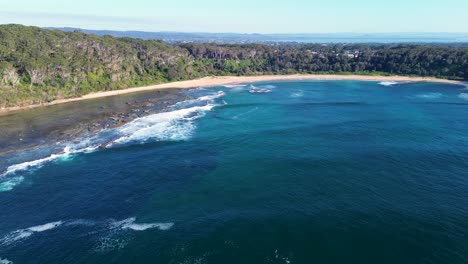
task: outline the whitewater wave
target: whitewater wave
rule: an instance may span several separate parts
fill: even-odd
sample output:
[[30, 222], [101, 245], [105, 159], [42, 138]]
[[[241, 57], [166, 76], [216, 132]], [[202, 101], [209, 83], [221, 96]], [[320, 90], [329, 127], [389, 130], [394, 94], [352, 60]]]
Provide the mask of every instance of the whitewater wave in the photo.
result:
[[219, 99], [225, 96], [225, 94], [222, 90], [212, 94], [201, 96], [197, 98], [185, 100], [177, 103], [169, 108], [172, 110], [175, 110], [185, 108], [189, 108], [195, 106], [201, 106], [210, 104], [214, 104], [218, 105], [219, 103], [218, 99]]
[[225, 88], [229, 89], [230, 92], [240, 92], [245, 90], [247, 86], [248, 85], [224, 85]]
[[89, 226], [94, 226], [98, 223], [96, 221], [83, 219], [79, 219], [75, 220], [68, 221], [63, 225], [68, 226], [86, 226], [91, 227]]
[[1, 182], [0, 183], [0, 192], [4, 192], [13, 190], [15, 186], [19, 185], [20, 184], [24, 181], [24, 177], [20, 176], [19, 177], [15, 177], [7, 179]]
[[415, 96], [422, 99], [438, 99], [444, 96], [442, 93], [424, 93], [426, 94], [421, 94]]
[[53, 154], [45, 158], [43, 158], [31, 161], [21, 163], [9, 166], [4, 173], [0, 175], [0, 177], [3, 177], [12, 174], [14, 174], [20, 171], [24, 171], [32, 169], [38, 169], [42, 167], [45, 163], [53, 161], [62, 158], [66, 158], [70, 153], [68, 148], [65, 148], [62, 153], [58, 154]]
[[219, 92], [180, 102], [171, 107], [171, 111], [154, 114], [136, 119], [112, 131], [114, 139], [100, 146], [106, 148], [117, 144], [136, 143], [144, 143], [150, 140], [163, 141], [176, 141], [187, 140], [192, 134], [195, 128], [194, 120], [204, 116], [207, 112], [218, 106], [225, 104], [225, 102], [219, 100], [226, 94], [220, 90]]
[[460, 93], [458, 97], [464, 100], [467, 100], [468, 102], [468, 93], [461, 93], [461, 95]]
[[253, 85], [250, 85], [250, 87], [249, 92], [252, 93], [270, 93], [272, 91], [271, 88], [262, 87], [258, 87]]
[[137, 231], [143, 231], [151, 229], [157, 229], [163, 231], [170, 230], [174, 225], [174, 223], [137, 223], [135, 216], [121, 221], [110, 220], [102, 221], [97, 221], [81, 219], [66, 221], [58, 221], [45, 224], [17, 230], [9, 233], [0, 239], [0, 245], [6, 246], [28, 238], [34, 235], [34, 234], [52, 230], [60, 227], [79, 226], [88, 227], [99, 226], [104, 227], [104, 229], [100, 228], [97, 232], [104, 232], [108, 233], [100, 239], [99, 247], [109, 247], [112, 243], [112, 247], [116, 247], [116, 245], [123, 245], [123, 241], [119, 238], [113, 238], [113, 236], [126, 230]]
[[0, 264], [13, 264], [13, 262], [7, 259], [0, 258]]
[[137, 218], [133, 217], [124, 220], [112, 223], [111, 226], [112, 229], [117, 228], [123, 229], [123, 230], [144, 231], [150, 229], [154, 229], [156, 228], [160, 230], [165, 231], [170, 229], [173, 227], [174, 223], [136, 223], [136, 219]]
[[382, 81], [384, 82], [380, 82], [379, 85], [388, 86], [393, 86], [399, 84], [399, 82], [387, 81]]
[[99, 243], [96, 245], [95, 250], [99, 252], [106, 252], [114, 250], [119, 250], [124, 248], [128, 243], [130, 239], [128, 236], [123, 236], [119, 235], [119, 232], [124, 231], [138, 231], [136, 232], [144, 231], [150, 229], [158, 229], [162, 231], [166, 231], [172, 228], [174, 224], [172, 223], [136, 223], [136, 217], [132, 217], [119, 221], [112, 221], [109, 226], [109, 233], [99, 239]]
[[63, 150], [58, 153], [28, 161], [8, 166], [4, 172], [0, 174], [0, 192], [9, 191], [21, 183], [25, 179], [19, 173], [32, 172], [44, 166], [45, 164], [56, 161], [64, 161], [72, 159], [74, 155], [93, 152], [120, 144], [137, 143], [144, 143], [150, 140], [163, 141], [175, 141], [188, 140], [196, 127], [194, 120], [204, 116], [206, 112], [211, 111], [214, 107], [226, 104], [221, 98], [226, 94], [220, 91], [188, 100], [176, 104], [170, 107], [168, 112], [164, 112], [138, 118], [120, 127], [111, 129], [104, 130], [94, 136], [80, 139], [73, 142], [69, 142], [62, 145]]
[[123, 135], [113, 142], [119, 144], [137, 141], [141, 143], [148, 140], [153, 139], [161, 141], [172, 141], [185, 140], [190, 137], [192, 132], [195, 127], [192, 121], [201, 117], [205, 114], [206, 111], [210, 111], [215, 105], [208, 105], [204, 106], [200, 106], [152, 115], [137, 119], [129, 123], [118, 129], [118, 132]]
[[189, 139], [195, 127], [193, 121], [205, 115], [209, 111], [216, 107], [227, 103], [219, 100], [226, 94], [220, 90], [219, 92], [180, 102], [171, 107], [169, 111], [138, 118], [122, 126], [111, 131], [112, 136], [114, 139], [105, 144], [100, 145], [99, 147], [109, 147], [116, 144], [123, 144], [133, 142], [143, 143], [149, 140], [166, 141], [177, 141]]
[[93, 152], [98, 149], [98, 145], [94, 146], [90, 146], [79, 148], [79, 144], [74, 146], [66, 146], [61, 152], [57, 154], [53, 154], [47, 157], [8, 166], [4, 172], [0, 176], [0, 192], [4, 192], [13, 190], [15, 186], [19, 185], [26, 179], [22, 176], [17, 176], [17, 174], [27, 172], [31, 173], [39, 169], [48, 163], [56, 161], [65, 161], [71, 159], [74, 154], [83, 153], [88, 153]]
[[58, 222], [53, 222], [42, 225], [30, 227], [31, 228], [22, 229], [14, 231], [8, 234], [0, 240], [0, 245], [9, 245], [20, 240], [22, 240], [31, 236], [36, 233], [38, 233], [51, 230], [56, 228], [62, 225], [64, 223], [61, 221], [56, 221]]
[[406, 84], [413, 83], [410, 81], [383, 81], [384, 82], [380, 82], [379, 85], [388, 86], [393, 86]]
[[292, 92], [290, 96], [290, 97], [295, 98], [303, 97], [304, 96], [304, 92], [301, 90], [293, 92]]
[[248, 85], [242, 85], [238, 84], [236, 85], [225, 85], [222, 87], [233, 89], [239, 88], [243, 88], [247, 86]]

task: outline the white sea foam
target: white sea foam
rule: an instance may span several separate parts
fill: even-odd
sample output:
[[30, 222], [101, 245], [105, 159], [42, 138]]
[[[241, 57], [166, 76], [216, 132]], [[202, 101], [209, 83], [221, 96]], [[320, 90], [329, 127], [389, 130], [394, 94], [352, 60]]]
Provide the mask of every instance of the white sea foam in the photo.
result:
[[290, 97], [295, 98], [303, 97], [304, 96], [304, 92], [301, 90], [293, 92], [292, 92], [290, 96]]
[[257, 87], [253, 85], [250, 85], [250, 87], [249, 92], [252, 93], [268, 93], [272, 91], [271, 89], [263, 87]]
[[123, 229], [130, 229], [136, 231], [144, 231], [144, 230], [157, 228], [160, 230], [168, 230], [172, 228], [173, 224], [174, 223], [153, 223], [149, 224], [130, 224], [123, 227]]
[[63, 224], [63, 222], [61, 221], [56, 221], [58, 222], [54, 222], [42, 225], [32, 227], [28, 228], [29, 231], [36, 232], [42, 232], [50, 230], [55, 228]]
[[[151, 229], [157, 229], [162, 231], [166, 231], [172, 228], [175, 224], [171, 223], [137, 223], [135, 216], [121, 221], [98, 221], [82, 219], [63, 221], [59, 221], [17, 230], [9, 233], [0, 239], [0, 246], [5, 246], [14, 244], [30, 237], [37, 233], [49, 231], [62, 226], [66, 227], [75, 226], [82, 226], [88, 228], [99, 226], [93, 233], [99, 233], [104, 232], [103, 236], [99, 238], [99, 242], [95, 248], [100, 251], [105, 251], [124, 248], [128, 242], [129, 239], [126, 235], [122, 236], [126, 230], [135, 231], [143, 231]], [[0, 264], [4, 264], [1, 261]]]
[[465, 100], [468, 100], [468, 93], [461, 93], [461, 95], [460, 93], [458, 97]]
[[20, 176], [16, 177], [10, 178], [8, 178], [0, 183], [0, 192], [4, 192], [13, 190], [15, 186], [19, 185], [20, 184], [24, 181], [24, 177]]
[[212, 102], [217, 99], [222, 97], [226, 95], [225, 94], [223, 91], [218, 91], [217, 93], [210, 95], [203, 96], [199, 97], [196, 99], [195, 100], [199, 101], [203, 101]]
[[13, 262], [7, 259], [0, 258], [0, 264], [13, 264]]
[[185, 108], [189, 108], [195, 106], [200, 106], [210, 104], [216, 104], [216, 100], [217, 100], [222, 97], [226, 95], [225, 94], [222, 90], [213, 94], [197, 97], [199, 98], [190, 99], [176, 103], [175, 105], [170, 108], [174, 110]]
[[391, 86], [399, 84], [399, 82], [387, 81], [382, 81], [384, 82], [380, 82], [379, 84], [385, 86]]
[[42, 167], [45, 163], [56, 160], [60, 158], [63, 158], [71, 154], [64, 149], [64, 152], [59, 154], [53, 154], [49, 156], [48, 157], [22, 163], [9, 166], [4, 173], [0, 175], [0, 177], [6, 176], [12, 174], [14, 174], [20, 171], [25, 171], [34, 168], [36, 169]]
[[[189, 139], [195, 127], [194, 120], [204, 116], [206, 112], [221, 104], [217, 100], [225, 95], [225, 93], [220, 91], [213, 94], [202, 96], [195, 99], [188, 100], [177, 104], [173, 107], [175, 110], [168, 112], [159, 113], [136, 119], [117, 129], [117, 131], [119, 138], [113, 141], [116, 143], [125, 143], [138, 141], [143, 142], [150, 139], [161, 141], [176, 141]], [[182, 106], [186, 108], [179, 109]]]
[[136, 119], [118, 129], [118, 132], [121, 136], [113, 142], [119, 144], [138, 141], [139, 142], [143, 142], [151, 139], [161, 141], [179, 141], [188, 139], [191, 135], [195, 127], [192, 121], [205, 115], [205, 113], [215, 107], [214, 103], [203, 106], [197, 106], [168, 112], [160, 113]]
[[279, 250], [275, 250], [275, 259], [279, 261], [283, 261], [286, 264], [291, 264], [291, 262], [288, 257], [283, 256], [277, 251]]
[[101, 252], [106, 252], [114, 250], [119, 250], [124, 248], [128, 244], [130, 237], [126, 235], [123, 235], [120, 233], [128, 230], [133, 231], [143, 231], [156, 228], [163, 231], [169, 230], [175, 224], [171, 223], [136, 223], [136, 217], [132, 217], [119, 221], [112, 221], [108, 226], [108, 233], [99, 239], [99, 242], [96, 247], [96, 251]]
[[424, 93], [426, 94], [421, 94], [415, 96], [422, 99], [438, 99], [444, 96], [442, 93]]
[[463, 85], [465, 87], [464, 90], [468, 90], [468, 82], [462, 82], [461, 85]]
[[225, 85], [224, 87], [229, 89], [230, 92], [241, 92], [245, 90], [247, 86], [248, 85]]
[[5, 236], [1, 239], [0, 240], [0, 244], [3, 245], [8, 245], [18, 241], [29, 237], [36, 233], [42, 232], [54, 229], [62, 225], [64, 223], [61, 221], [56, 221], [58, 222], [53, 222], [42, 225], [34, 226], [29, 228], [17, 230], [10, 233]]
[[390, 86], [401, 85], [414, 83], [414, 81], [382, 81], [384, 82], [380, 82], [379, 84], [385, 86]]
[[247, 86], [248, 85], [243, 85], [237, 84], [239, 85], [224, 85], [225, 88], [235, 89], [239, 88], [243, 88]]
[[[48, 163], [53, 161], [60, 160], [64, 161], [70, 159], [73, 154], [82, 153], [90, 153], [98, 149], [99, 145], [82, 147], [83, 143], [75, 144], [70, 143], [69, 145], [65, 146], [61, 153], [53, 154], [47, 157], [12, 165], [8, 167], [1, 175], [0, 173], [0, 178], [19, 173], [19, 172], [32, 171], [39, 169]], [[11, 179], [4, 183], [6, 186], [11, 185], [17, 185], [25, 179], [22, 177], [16, 177]], [[0, 193], [1, 189], [2, 183], [0, 183]]]
[[115, 222], [111, 224], [111, 229], [115, 229], [117, 228], [125, 230], [141, 231], [145, 231], [145, 230], [157, 228], [164, 231], [172, 228], [174, 224], [172, 223], [136, 223], [136, 219], [137, 218], [133, 217], [124, 220]]
[[79, 219], [75, 220], [69, 221], [64, 224], [67, 226], [92, 226], [96, 225], [96, 222], [91, 220], [82, 219]]

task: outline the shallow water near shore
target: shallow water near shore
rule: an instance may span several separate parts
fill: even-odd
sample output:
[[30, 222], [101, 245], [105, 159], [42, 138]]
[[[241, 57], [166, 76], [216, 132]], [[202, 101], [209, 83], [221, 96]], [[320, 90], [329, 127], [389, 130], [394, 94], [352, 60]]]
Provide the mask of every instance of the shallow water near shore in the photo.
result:
[[[4, 146], [0, 160], [0, 263], [313, 263], [468, 263], [468, 104], [466, 87], [449, 84], [341, 81], [282, 81], [186, 90], [159, 102], [172, 101], [169, 105], [153, 105], [154, 112], [141, 113], [122, 125], [106, 127], [53, 143], [53, 133], [46, 137], [32, 133], [24, 141], [41, 142], [40, 147], [16, 152]], [[9, 131], [20, 131], [11, 117], [0, 117], [0, 124], [9, 124]], [[49, 127], [56, 116], [37, 120], [38, 130]], [[115, 99], [106, 98], [88, 110], [98, 117], [102, 105]], [[116, 112], [129, 112], [126, 98], [115, 103]], [[75, 106], [62, 105], [56, 111], [67, 111]], [[142, 93], [137, 101], [146, 102], [148, 95]], [[10, 146], [3, 134], [0, 143]]]

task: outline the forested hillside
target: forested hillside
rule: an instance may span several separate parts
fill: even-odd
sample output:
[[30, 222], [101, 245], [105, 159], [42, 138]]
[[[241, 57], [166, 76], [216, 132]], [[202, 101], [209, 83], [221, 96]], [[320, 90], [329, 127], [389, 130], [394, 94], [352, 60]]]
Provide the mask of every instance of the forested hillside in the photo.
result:
[[418, 45], [369, 45], [355, 44], [351, 45], [337, 44], [331, 45], [309, 44], [263, 45], [258, 44], [238, 45], [192, 44], [169, 45], [159, 41], [95, 36], [77, 32], [66, 32], [14, 25], [1, 25], [0, 30], [0, 107], [23, 105], [47, 102], [55, 99], [75, 97], [96, 91], [112, 90], [171, 81], [191, 79], [213, 75], [244, 75], [301, 73], [388, 74], [430, 76], [468, 81], [468, 47]]

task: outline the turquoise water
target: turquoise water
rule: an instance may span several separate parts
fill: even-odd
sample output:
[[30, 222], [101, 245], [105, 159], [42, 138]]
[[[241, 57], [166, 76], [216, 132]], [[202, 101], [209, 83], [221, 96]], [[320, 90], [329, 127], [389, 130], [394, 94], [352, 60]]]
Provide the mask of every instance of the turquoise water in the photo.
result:
[[119, 128], [111, 129], [71, 142], [61, 142], [29, 151], [4, 156], [0, 172], [0, 263], [310, 263], [468, 263], [468, 91], [462, 86], [427, 83], [387, 83], [342, 81], [316, 82], [281, 82], [191, 90], [186, 93], [193, 98], [170, 107], [167, 112], [140, 118]]

